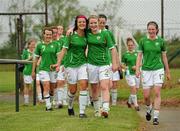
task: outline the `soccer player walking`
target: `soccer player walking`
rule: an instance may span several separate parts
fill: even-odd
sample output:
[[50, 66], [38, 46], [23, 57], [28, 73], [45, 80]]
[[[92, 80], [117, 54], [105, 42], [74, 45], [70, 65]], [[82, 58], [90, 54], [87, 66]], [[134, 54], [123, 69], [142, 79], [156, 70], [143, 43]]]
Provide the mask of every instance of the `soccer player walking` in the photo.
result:
[[98, 17], [93, 15], [89, 17], [89, 26], [90, 30], [87, 35], [88, 47], [88, 53], [87, 57], [88, 61], [88, 69], [89, 81], [91, 85], [92, 89], [92, 97], [95, 110], [95, 116], [99, 116], [99, 108], [100, 104], [98, 100], [99, 93], [99, 89], [98, 88], [100, 87], [102, 94], [102, 103], [103, 103], [102, 107], [102, 111], [101, 115], [105, 117], [106, 118], [108, 117], [109, 105], [110, 96], [109, 92], [110, 78], [110, 62], [108, 54], [108, 51], [111, 50], [112, 58], [112, 68], [113, 72], [117, 70], [116, 56], [116, 52], [117, 53], [110, 36], [109, 37], [109, 33], [107, 31], [99, 30], [98, 23]]
[[[32, 84], [33, 80], [31, 75], [32, 69], [32, 64], [25, 64], [25, 68], [23, 70], [24, 87], [24, 91], [23, 89], [24, 95], [24, 104], [27, 105], [29, 104], [29, 92], [32, 87]], [[29, 39], [27, 45], [27, 49], [23, 50], [22, 59], [25, 60], [31, 61], [33, 60], [33, 56], [36, 43], [36, 40], [34, 39]]]
[[87, 65], [87, 61], [85, 51], [87, 47], [86, 28], [87, 30], [87, 19], [84, 15], [80, 15], [76, 17], [73, 32], [74, 33], [69, 36], [68, 36], [66, 41], [64, 42], [63, 47], [59, 56], [58, 63], [58, 64], [54, 66], [58, 66], [61, 65], [63, 57], [66, 53], [66, 59], [65, 57], [64, 65], [67, 75], [67, 81], [69, 86], [68, 93], [68, 114], [69, 116], [73, 116], [75, 115], [73, 105], [74, 100], [76, 92], [77, 92], [77, 82], [79, 81], [80, 86], [79, 103], [79, 117], [82, 118], [86, 118], [87, 116], [85, 113], [85, 111], [87, 103], [87, 94], [88, 82]]
[[47, 27], [46, 26], [43, 30], [43, 36], [44, 40], [43, 42], [38, 44], [35, 50], [35, 58], [33, 63], [32, 76], [34, 79], [35, 77], [35, 69], [38, 61], [41, 56], [41, 61], [39, 67], [39, 75], [41, 82], [42, 80], [43, 85], [44, 93], [43, 91], [44, 97], [44, 98], [46, 105], [46, 111], [51, 111], [52, 109], [52, 108], [50, 100], [50, 87], [51, 89], [55, 88], [56, 84], [56, 80], [57, 74], [55, 70], [51, 70], [50, 66], [56, 63], [57, 61], [57, 56], [59, 52], [59, 46], [56, 44], [52, 42], [52, 32], [51, 28]]
[[166, 53], [166, 45], [164, 39], [163, 39], [157, 35], [159, 30], [157, 22], [151, 21], [147, 23], [147, 36], [143, 37], [140, 41], [139, 44], [138, 55], [136, 65], [136, 76], [139, 77], [140, 75], [140, 65], [143, 58], [142, 67], [142, 79], [143, 91], [145, 103], [147, 107], [146, 118], [149, 122], [151, 119], [152, 107], [152, 103], [150, 97], [150, 91], [153, 86], [155, 96], [154, 101], [154, 109], [153, 124], [158, 126], [159, 122], [159, 115], [161, 100], [161, 95], [160, 93], [164, 78], [164, 75], [166, 75], [168, 81], [170, 78], [170, 74]]
[[136, 64], [137, 55], [137, 51], [135, 51], [135, 44], [132, 38], [127, 38], [127, 42], [126, 42], [128, 50], [128, 51], [123, 54], [122, 59], [122, 68], [126, 69], [125, 76], [127, 83], [130, 87], [130, 93], [131, 91], [129, 98], [127, 102], [128, 107], [130, 108], [132, 103], [133, 104], [134, 104], [136, 111], [139, 111], [139, 106], [137, 100], [137, 90], [139, 87], [140, 82], [140, 78], [138, 78], [135, 76]]
[[[117, 103], [117, 84], [120, 79], [120, 76], [118, 71], [114, 72], [111, 70], [110, 86], [111, 95], [112, 105], [114, 105], [114, 107]], [[113, 34], [110, 30], [105, 28], [107, 21], [107, 17], [103, 14], [99, 14], [98, 18], [99, 28], [101, 30], [107, 31], [109, 34], [115, 47], [116, 47], [116, 45], [115, 38]], [[109, 57], [110, 61], [111, 65], [110, 63], [110, 67], [112, 70], [112, 66], [111, 53], [109, 49]], [[116, 56], [116, 58], [118, 66], [120, 64], [119, 62], [119, 58], [117, 53]]]

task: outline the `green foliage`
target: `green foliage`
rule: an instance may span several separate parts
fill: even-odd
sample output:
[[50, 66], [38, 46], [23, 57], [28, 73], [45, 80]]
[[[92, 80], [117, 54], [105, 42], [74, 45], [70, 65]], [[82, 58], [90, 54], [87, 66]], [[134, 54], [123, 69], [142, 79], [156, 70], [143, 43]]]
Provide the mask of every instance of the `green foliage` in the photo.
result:
[[[123, 22], [124, 22], [122, 18], [118, 16], [117, 17], [117, 12], [118, 12], [121, 6], [122, 1], [120, 0], [108, 0], [104, 1], [104, 3], [101, 3], [98, 5], [97, 6], [94, 10], [96, 13], [100, 14], [104, 14], [107, 16], [109, 23], [107, 24], [111, 27], [117, 26], [120, 27]], [[113, 28], [112, 29], [113, 31]]]
[[[79, 1], [77, 0], [48, 0], [48, 8], [49, 24], [52, 25], [62, 25], [66, 30], [70, 24], [71, 24], [75, 17], [76, 16], [80, 14], [88, 15], [89, 13], [89, 11], [84, 7], [79, 5]], [[41, 1], [35, 4], [34, 7], [35, 9], [40, 10], [44, 10], [42, 6], [42, 4], [44, 1], [45, 0], [41, 0]]]
[[9, 40], [7, 41], [2, 45], [5, 45], [1, 48], [0, 49], [0, 58], [5, 58], [3, 59], [8, 58], [17, 58], [16, 42], [16, 34], [15, 33], [10, 35], [9, 36]]
[[[168, 58], [170, 58], [174, 55], [179, 51], [180, 51], [180, 38], [178, 37], [174, 37], [169, 41], [167, 41], [167, 46], [168, 44], [167, 48], [167, 52]], [[172, 68], [179, 68], [180, 66], [180, 53], [178, 56], [174, 57], [175, 58], [171, 61], [170, 66]]]
[[133, 36], [137, 42], [138, 44], [139, 42], [139, 41], [144, 35], [145, 37], [145, 33], [143, 33], [139, 30], [137, 30], [137, 31]]

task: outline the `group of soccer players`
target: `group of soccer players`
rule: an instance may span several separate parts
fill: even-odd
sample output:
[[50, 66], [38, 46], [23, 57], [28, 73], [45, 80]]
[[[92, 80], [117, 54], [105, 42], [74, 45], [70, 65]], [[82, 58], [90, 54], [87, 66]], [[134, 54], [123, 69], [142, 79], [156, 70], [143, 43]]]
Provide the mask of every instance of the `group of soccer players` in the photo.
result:
[[[127, 43], [128, 51], [122, 55], [122, 63], [119, 62], [119, 58], [114, 37], [111, 31], [105, 28], [107, 20], [106, 16], [102, 14], [98, 15], [100, 16], [92, 15], [87, 19], [85, 15], [78, 15], [75, 20], [74, 24], [74, 28], [69, 30], [66, 36], [63, 35], [62, 26], [45, 27], [43, 30], [43, 41], [38, 44], [34, 50], [35, 45], [34, 42], [28, 42], [28, 49], [23, 55], [23, 59], [32, 60], [32, 56], [34, 51], [34, 57], [32, 69], [26, 74], [24, 70], [24, 82], [27, 88], [30, 83], [26, 83], [26, 79], [30, 79], [31, 75], [33, 79], [39, 74], [39, 79], [42, 83], [43, 87], [43, 96], [46, 106], [46, 111], [52, 111], [52, 106], [51, 97], [54, 96], [55, 104], [57, 108], [62, 108], [63, 104], [66, 104], [66, 98], [68, 105], [68, 116], [74, 116], [75, 112], [73, 106], [75, 95], [79, 86], [79, 118], [87, 118], [86, 107], [88, 104], [89, 94], [91, 95], [96, 117], [102, 116], [106, 119], [108, 117], [110, 108], [110, 91], [112, 98], [112, 105], [116, 105], [117, 101], [117, 82], [120, 80], [119, 71], [123, 69], [126, 71], [125, 76], [127, 82], [131, 89], [131, 93], [127, 102], [128, 107], [134, 106], [137, 111], [140, 111], [137, 99], [137, 92], [140, 81], [140, 72], [142, 77], [143, 92], [145, 101], [147, 108], [146, 118], [149, 122], [151, 118], [152, 108], [152, 103], [150, 100], [150, 90], [152, 86], [155, 94], [154, 105], [154, 113], [153, 124], [155, 125], [160, 124], [158, 120], [161, 100], [160, 93], [164, 77], [164, 68], [168, 79], [170, 79], [169, 67], [168, 66], [166, 54], [166, 48], [164, 40], [157, 35], [158, 31], [158, 26], [156, 22], [152, 21], [147, 24], [147, 35], [140, 40], [138, 51], [135, 50], [135, 44], [132, 38], [127, 38]], [[24, 91], [25, 103], [28, 96], [27, 91]], [[68, 92], [64, 87], [66, 84], [66, 80], [68, 84]], [[39, 92], [38, 96], [39, 100], [42, 100], [41, 94]], [[88, 88], [88, 83], [90, 84], [90, 88]], [[37, 71], [37, 64], [38, 66], [38, 74]], [[24, 56], [28, 52], [30, 53]]]

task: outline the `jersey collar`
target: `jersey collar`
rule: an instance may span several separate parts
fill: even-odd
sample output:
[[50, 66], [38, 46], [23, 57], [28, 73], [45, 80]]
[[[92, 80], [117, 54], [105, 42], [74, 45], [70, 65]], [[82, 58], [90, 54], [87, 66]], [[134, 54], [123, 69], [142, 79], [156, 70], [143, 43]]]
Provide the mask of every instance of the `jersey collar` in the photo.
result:
[[134, 49], [132, 52], [128, 51], [126, 52], [129, 53], [134, 53], [135, 51]]
[[[147, 38], [150, 39], [149, 35], [147, 33]], [[155, 39], [158, 39], [158, 37], [157, 35]]]

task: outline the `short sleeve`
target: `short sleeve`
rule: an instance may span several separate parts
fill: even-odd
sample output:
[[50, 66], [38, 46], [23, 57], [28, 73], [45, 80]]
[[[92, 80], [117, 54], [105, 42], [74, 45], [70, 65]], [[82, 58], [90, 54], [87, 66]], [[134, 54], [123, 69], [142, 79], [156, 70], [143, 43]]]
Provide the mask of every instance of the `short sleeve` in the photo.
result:
[[122, 64], [125, 64], [126, 63], [125, 54], [123, 54], [122, 57]]
[[142, 38], [139, 42], [138, 48], [137, 52], [143, 52], [143, 40]]
[[110, 36], [114, 45], [116, 45], [114, 34], [110, 31], [109, 32]]
[[35, 57], [39, 57], [40, 55], [40, 48], [41, 44], [38, 44], [35, 49], [34, 55]]
[[23, 50], [23, 52], [21, 56], [22, 60], [28, 59], [27, 58], [27, 54], [26, 50]]
[[109, 33], [106, 32], [105, 34], [105, 38], [107, 43], [108, 48], [110, 49], [114, 48], [114, 45], [112, 40], [109, 34]]
[[59, 54], [61, 50], [61, 46], [58, 44], [56, 44], [57, 48], [56, 46], [56, 54], [58, 55]]
[[67, 38], [66, 36], [62, 42], [63, 42], [63, 48], [67, 48], [68, 49], [70, 44], [70, 40], [72, 36], [68, 36]]
[[163, 40], [161, 48], [161, 52], [166, 52], [167, 50], [166, 46], [166, 42]]

